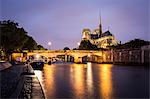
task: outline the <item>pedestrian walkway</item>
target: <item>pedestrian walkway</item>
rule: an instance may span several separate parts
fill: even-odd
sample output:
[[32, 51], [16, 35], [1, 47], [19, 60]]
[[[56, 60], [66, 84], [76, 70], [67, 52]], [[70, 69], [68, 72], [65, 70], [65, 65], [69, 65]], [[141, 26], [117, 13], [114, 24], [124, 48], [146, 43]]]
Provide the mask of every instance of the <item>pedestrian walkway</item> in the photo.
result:
[[8, 68], [12, 66], [9, 62], [1, 61], [0, 62], [0, 71]]
[[42, 88], [39, 82], [37, 77], [35, 76], [32, 68], [30, 67], [32, 66], [26, 65], [14, 65], [4, 70], [1, 70], [0, 73], [0, 77], [1, 81], [0, 85], [1, 89], [1, 93], [0, 98], [23, 98], [27, 99], [36, 98], [44, 98], [44, 94], [42, 90]]
[[26, 74], [25, 79], [24, 85], [19, 96], [19, 98], [32, 99], [30, 98], [37, 99], [44, 99], [45, 98], [44, 95], [42, 88], [37, 77], [34, 75], [30, 76], [32, 75], [27, 75]]

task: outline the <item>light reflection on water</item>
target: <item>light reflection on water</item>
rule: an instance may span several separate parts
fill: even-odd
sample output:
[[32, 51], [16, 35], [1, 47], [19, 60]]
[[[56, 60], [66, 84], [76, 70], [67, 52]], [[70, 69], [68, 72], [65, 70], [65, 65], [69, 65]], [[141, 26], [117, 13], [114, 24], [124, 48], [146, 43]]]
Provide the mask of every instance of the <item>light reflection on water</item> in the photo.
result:
[[73, 92], [74, 96], [77, 96], [81, 98], [83, 97], [85, 89], [84, 86], [85, 88], [84, 83], [84, 75], [85, 77], [84, 72], [84, 65], [74, 64], [70, 66], [73, 67], [73, 71], [70, 78], [72, 87], [73, 87]]
[[87, 75], [86, 73], [87, 77], [87, 90], [89, 94], [89, 95], [93, 95], [93, 77], [92, 73], [93, 75], [92, 70], [92, 64], [91, 63], [87, 63]]
[[100, 76], [100, 81], [101, 83], [99, 88], [101, 91], [100, 90], [101, 94], [100, 92], [102, 98], [105, 99], [111, 99], [112, 97], [112, 78], [111, 71], [112, 65], [110, 64], [104, 64], [102, 65], [101, 66], [100, 70], [100, 74], [99, 78]]
[[42, 70], [44, 71], [36, 70], [34, 71], [36, 76], [37, 76], [43, 88], [43, 90], [46, 96], [50, 96], [51, 97], [55, 95], [55, 89], [54, 76], [55, 68], [49, 68], [49, 65], [45, 65], [44, 69]]
[[[130, 67], [128, 68], [116, 67], [110, 64], [98, 64], [89, 63], [85, 64], [61, 64], [45, 65], [43, 71], [35, 70], [35, 73], [39, 80], [42, 85], [43, 88], [47, 99], [52, 98], [82, 98], [84, 99], [89, 98], [89, 99], [93, 97], [93, 98], [110, 99], [117, 97], [129, 97], [133, 95], [135, 93], [131, 94], [130, 90], [133, 92], [138, 90], [134, 88], [138, 86], [142, 81], [144, 84], [148, 84], [143, 81], [147, 81], [142, 77], [145, 77], [144, 70], [137, 69], [137, 70], [133, 72], [128, 72], [130, 71]], [[127, 90], [123, 90], [125, 89], [123, 85], [129, 85], [134, 86], [133, 89]], [[132, 78], [133, 75], [137, 75], [141, 78], [138, 79], [136, 78]], [[144, 87], [142, 89], [138, 89], [142, 96], [143, 94], [141, 90], [145, 90]], [[139, 84], [133, 84], [134, 80], [138, 80]], [[130, 80], [128, 81], [123, 81], [121, 79], [128, 79]], [[114, 88], [113, 85], [118, 86], [118, 87]], [[114, 91], [118, 89], [118, 92]], [[112, 73], [113, 75], [115, 77], [112, 77]], [[116, 80], [111, 80], [114, 78]], [[129, 78], [131, 75], [131, 80], [130, 78]], [[114, 69], [114, 70], [111, 69], [115, 68]], [[130, 93], [127, 92], [129, 91]], [[136, 91], [135, 94], [137, 93]]]

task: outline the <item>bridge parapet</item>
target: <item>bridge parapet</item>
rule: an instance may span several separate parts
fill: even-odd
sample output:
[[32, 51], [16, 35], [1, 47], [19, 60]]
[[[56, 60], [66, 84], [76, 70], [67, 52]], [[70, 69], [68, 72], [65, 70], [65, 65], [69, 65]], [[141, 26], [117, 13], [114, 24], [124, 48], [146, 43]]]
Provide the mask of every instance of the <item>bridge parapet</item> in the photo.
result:
[[52, 53], [56, 52], [54, 53], [61, 52], [79, 52], [83, 53], [96, 52], [97, 53], [102, 51], [92, 50], [34, 50], [30, 51], [26, 50], [23, 50], [23, 52], [28, 52], [41, 53], [41, 52], [44, 53], [42, 52], [47, 53]]
[[97, 57], [101, 57], [102, 59], [103, 55], [103, 52], [101, 51], [85, 50], [37, 50], [29, 51], [25, 50], [27, 51], [23, 51], [27, 53], [26, 57], [27, 55], [27, 57], [32, 56], [36, 56], [37, 54], [41, 56], [43, 56], [48, 59], [50, 59], [54, 57], [57, 57], [59, 55], [65, 55], [66, 58], [66, 56], [70, 56], [74, 57], [74, 61], [77, 62], [82, 62], [82, 58], [85, 57], [91, 57], [92, 59], [93, 56]]

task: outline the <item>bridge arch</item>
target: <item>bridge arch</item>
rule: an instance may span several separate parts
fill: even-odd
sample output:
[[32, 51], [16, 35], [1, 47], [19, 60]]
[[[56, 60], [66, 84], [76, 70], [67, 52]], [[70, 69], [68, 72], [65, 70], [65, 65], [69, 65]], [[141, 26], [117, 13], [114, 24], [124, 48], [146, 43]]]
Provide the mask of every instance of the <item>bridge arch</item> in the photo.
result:
[[86, 55], [82, 57], [82, 61], [83, 63], [86, 62], [102, 62], [102, 56], [96, 55], [92, 55], [88, 54], [90, 55]]
[[64, 61], [65, 62], [74, 62], [74, 56], [73, 55], [63, 54], [59, 54], [61, 55], [57, 55], [56, 58], [58, 58]]
[[45, 62], [47, 61], [47, 57], [42, 55], [43, 54], [33, 54], [28, 56], [27, 55], [27, 60], [30, 61], [37, 60], [41, 60]]

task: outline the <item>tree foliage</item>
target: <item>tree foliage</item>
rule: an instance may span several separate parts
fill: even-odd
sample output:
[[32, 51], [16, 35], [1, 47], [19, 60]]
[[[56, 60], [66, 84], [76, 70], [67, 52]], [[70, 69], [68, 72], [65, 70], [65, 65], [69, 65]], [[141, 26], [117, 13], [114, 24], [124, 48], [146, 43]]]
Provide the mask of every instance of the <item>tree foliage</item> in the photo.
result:
[[43, 46], [39, 45], [37, 45], [38, 50], [46, 50]]
[[3, 49], [7, 52], [8, 51], [13, 51], [25, 49], [29, 50], [38, 49], [38, 46], [36, 42], [32, 37], [28, 36], [26, 31], [21, 27], [21, 29], [18, 24], [19, 23], [15, 23], [14, 21], [7, 20], [9, 21], [0, 21], [0, 27], [1, 33], [0, 31], [1, 41], [1, 49]]
[[64, 50], [70, 50], [70, 48], [68, 47], [64, 47], [63, 51]]
[[119, 44], [119, 45], [113, 47], [113, 48], [118, 49], [123, 49], [136, 48], [141, 48], [141, 47], [146, 45], [150, 45], [150, 42], [148, 41], [143, 40], [139, 39], [136, 39], [132, 40], [123, 44]]
[[23, 49], [31, 50], [38, 49], [37, 44], [33, 38], [29, 36], [28, 35], [28, 39], [24, 44]]
[[97, 46], [92, 44], [89, 40], [82, 40], [79, 46], [79, 50], [98, 50]]

